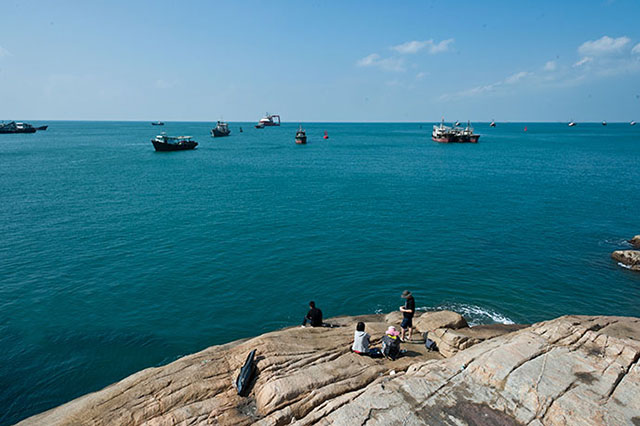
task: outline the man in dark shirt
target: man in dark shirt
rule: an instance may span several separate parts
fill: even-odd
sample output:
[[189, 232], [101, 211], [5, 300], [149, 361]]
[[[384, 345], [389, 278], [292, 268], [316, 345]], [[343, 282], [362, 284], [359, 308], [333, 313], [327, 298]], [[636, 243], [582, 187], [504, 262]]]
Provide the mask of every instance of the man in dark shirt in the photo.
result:
[[323, 326], [322, 311], [315, 307], [315, 302], [310, 300], [309, 305], [310, 309], [304, 319], [302, 324], [303, 328], [309, 320], [311, 327], [319, 327]]
[[403, 311], [403, 320], [401, 324], [401, 340], [404, 341], [405, 339], [405, 334], [408, 328], [408, 340], [411, 340], [413, 328], [412, 320], [415, 312], [415, 301], [410, 291], [406, 290], [402, 293], [401, 297], [405, 299], [405, 305], [399, 308], [402, 313]]

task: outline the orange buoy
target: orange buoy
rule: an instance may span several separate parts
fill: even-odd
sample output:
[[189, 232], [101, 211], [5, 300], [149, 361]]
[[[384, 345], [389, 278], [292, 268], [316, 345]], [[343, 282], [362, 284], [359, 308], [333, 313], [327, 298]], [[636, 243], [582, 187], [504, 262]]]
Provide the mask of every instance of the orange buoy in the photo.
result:
[[527, 126], [525, 126], [524, 129], [525, 133], [527, 130]]
[[323, 139], [327, 139], [329, 138], [328, 133], [326, 130], [324, 133]]

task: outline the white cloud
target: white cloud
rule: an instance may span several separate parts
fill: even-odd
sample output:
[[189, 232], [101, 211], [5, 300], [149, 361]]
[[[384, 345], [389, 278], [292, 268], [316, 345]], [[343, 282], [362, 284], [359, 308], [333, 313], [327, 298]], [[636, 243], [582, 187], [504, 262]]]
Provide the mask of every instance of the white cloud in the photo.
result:
[[586, 57], [591, 56], [598, 56], [619, 53], [629, 44], [631, 40], [628, 37], [624, 36], [616, 38], [612, 38], [608, 36], [604, 36], [597, 40], [589, 41], [584, 42], [578, 49], [578, 51], [581, 55]]
[[573, 65], [575, 67], [580, 67], [588, 63], [593, 61], [593, 58], [591, 57], [584, 57]]
[[479, 86], [454, 93], [444, 94], [439, 97], [440, 100], [447, 100], [465, 98], [470, 97], [489, 92], [495, 92], [507, 85], [513, 85], [528, 77], [534, 76], [535, 74], [531, 72], [522, 71], [511, 75], [499, 81], [489, 84]]
[[504, 81], [505, 84], [513, 84], [530, 75], [532, 74], [529, 72], [522, 71], [512, 75], [506, 78]]
[[5, 57], [12, 56], [10, 52], [6, 49], [1, 46], [0, 47], [0, 58], [3, 57]]
[[411, 41], [398, 45], [392, 47], [392, 49], [402, 54], [413, 54], [417, 53], [422, 50], [426, 49], [430, 54], [435, 54], [445, 52], [449, 50], [449, 46], [454, 42], [454, 39], [449, 39], [443, 40], [437, 43], [432, 39], [422, 41]]
[[631, 51], [632, 54], [640, 54], [640, 43], [638, 43]]
[[357, 61], [357, 65], [361, 67], [376, 67], [386, 71], [393, 71], [398, 72], [405, 71], [404, 62], [401, 58], [390, 57], [388, 58], [382, 58], [378, 53], [373, 53]]
[[546, 71], [555, 71], [557, 68], [557, 63], [554, 61], [547, 61], [543, 69]]
[[373, 53], [361, 59], [357, 62], [357, 65], [362, 67], [371, 66], [375, 64], [380, 58], [381, 57], [377, 53]]
[[419, 72], [418, 74], [417, 72], [416, 78], [417, 80], [421, 80], [429, 74], [425, 72]]

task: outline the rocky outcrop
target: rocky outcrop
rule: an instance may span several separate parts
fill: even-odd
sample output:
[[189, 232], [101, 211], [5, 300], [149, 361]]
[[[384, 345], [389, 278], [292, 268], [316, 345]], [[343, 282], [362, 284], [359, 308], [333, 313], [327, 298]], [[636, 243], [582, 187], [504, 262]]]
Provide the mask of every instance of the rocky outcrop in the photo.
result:
[[[339, 328], [293, 328], [266, 334], [253, 339], [210, 348], [162, 367], [144, 370], [102, 390], [25, 420], [24, 425], [111, 424], [155, 425], [192, 424], [322, 425], [391, 424], [505, 424], [553, 425], [578, 424], [632, 424], [640, 421], [640, 320], [635, 318], [566, 316], [490, 338], [492, 330], [478, 331], [476, 338], [483, 333], [488, 338], [445, 359], [436, 353], [426, 353], [422, 344], [404, 344], [407, 353], [395, 362], [364, 357], [348, 352], [355, 322], [364, 321], [373, 337], [379, 337], [388, 324], [381, 316], [333, 319]], [[248, 351], [258, 349], [258, 376], [248, 397], [239, 397], [233, 389], [232, 382]]]
[[468, 327], [467, 321], [460, 314], [450, 311], [439, 311], [435, 312], [427, 312], [420, 315], [414, 321], [414, 325], [417, 330], [422, 333], [441, 328], [452, 329], [458, 329]]
[[631, 239], [629, 241], [630, 244], [636, 248], [640, 248], [640, 235], [636, 235]]
[[636, 271], [640, 271], [640, 251], [634, 250], [620, 250], [618, 251], [614, 251], [611, 255], [612, 258], [628, 269]]
[[429, 338], [435, 342], [441, 355], [445, 357], [451, 357], [461, 350], [467, 349], [472, 346], [485, 340], [500, 336], [527, 327], [526, 325], [506, 324], [494, 324], [490, 325], [481, 325], [479, 326], [455, 329], [451, 328], [438, 328], [428, 334]]

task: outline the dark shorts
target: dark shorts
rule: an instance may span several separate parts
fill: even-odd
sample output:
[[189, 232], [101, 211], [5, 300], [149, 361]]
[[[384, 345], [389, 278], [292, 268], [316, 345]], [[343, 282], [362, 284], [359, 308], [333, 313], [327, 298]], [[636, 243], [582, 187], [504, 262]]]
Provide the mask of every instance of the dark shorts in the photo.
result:
[[413, 326], [412, 322], [412, 318], [403, 318], [403, 320], [401, 324], [401, 328], [403, 329], [407, 329], [412, 327]]

